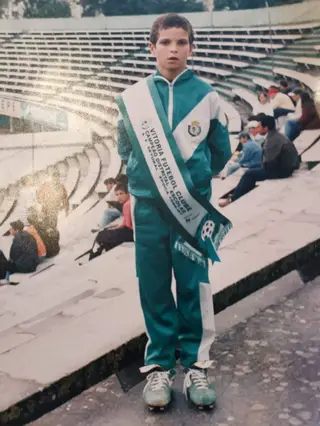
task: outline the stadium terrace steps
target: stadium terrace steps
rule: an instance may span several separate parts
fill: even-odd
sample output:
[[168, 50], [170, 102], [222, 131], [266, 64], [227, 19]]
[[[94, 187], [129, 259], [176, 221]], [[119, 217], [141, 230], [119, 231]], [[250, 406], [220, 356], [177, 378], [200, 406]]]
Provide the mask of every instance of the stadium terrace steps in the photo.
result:
[[[82, 390], [89, 372], [99, 371], [99, 379], [109, 375], [134, 357], [142, 356], [145, 341], [143, 319], [140, 311], [135, 274], [134, 249], [131, 244], [126, 244], [83, 265], [60, 263], [58, 259], [55, 265], [17, 287], [4, 287], [0, 289], [0, 296], [6, 303], [0, 307], [7, 312], [0, 324], [0, 361], [3, 384], [12, 390], [1, 399], [1, 415], [14, 416], [16, 412], [29, 419], [34, 415], [27, 408], [31, 401], [36, 401], [36, 406], [46, 409]], [[319, 247], [320, 225], [320, 206], [314, 203], [314, 194], [318, 189], [319, 167], [298, 177], [279, 181], [276, 192], [275, 182], [268, 181], [226, 208], [226, 213], [234, 223], [234, 229], [226, 238], [219, 253], [222, 261], [209, 269], [217, 312], [300, 265]], [[253, 256], [262, 244], [259, 256]], [[89, 379], [87, 385], [93, 384]]]
[[69, 198], [74, 194], [80, 178], [80, 166], [76, 156], [68, 158], [67, 157], [66, 161], [68, 165], [68, 170], [66, 178], [64, 182], [64, 185], [66, 189]]
[[308, 163], [315, 163], [320, 162], [320, 144], [318, 141], [317, 143], [307, 150], [304, 151], [302, 155], [302, 161]]
[[[84, 62], [76, 65], [75, 58], [68, 59], [64, 70], [59, 61], [42, 60], [41, 49], [37, 60], [24, 58], [20, 64], [12, 56], [12, 48], [0, 46], [10, 52], [10, 65], [0, 58], [0, 68], [5, 76], [0, 82], [3, 93], [18, 93], [24, 99], [42, 99], [51, 93], [52, 98], [42, 101], [47, 105], [55, 105], [83, 116], [91, 122], [92, 129], [104, 139], [110, 153], [108, 170], [103, 169], [101, 153], [96, 147], [86, 148], [86, 155], [69, 154], [66, 160], [67, 165], [65, 182], [71, 203], [79, 206], [60, 222], [62, 251], [54, 260], [54, 265], [32, 277], [15, 275], [21, 282], [19, 287], [0, 287], [0, 365], [1, 385], [10, 391], [4, 393], [0, 403], [0, 421], [15, 421], [15, 415], [32, 420], [32, 409], [46, 410], [79, 392], [94, 381], [107, 376], [143, 353], [145, 337], [141, 337], [144, 329], [137, 293], [133, 246], [127, 243], [88, 263], [85, 258], [74, 263], [75, 258], [91, 248], [94, 237], [89, 231], [100, 221], [105, 205], [95, 192], [105, 176], [116, 176], [121, 169], [122, 164], [112, 140], [116, 117], [106, 112], [113, 109], [111, 98], [140, 78], [137, 73], [145, 73], [147, 69], [113, 65], [114, 72], [96, 63], [87, 71], [85, 61], [85, 50], [94, 49], [89, 33], [78, 43], [71, 43], [75, 34], [38, 33], [26, 35], [23, 43], [16, 43], [19, 53], [23, 44], [43, 45], [44, 49], [51, 50], [54, 44], [58, 45], [68, 38], [67, 49], [82, 48], [77, 60]], [[319, 166], [310, 171], [303, 170], [290, 179], [264, 182], [244, 197], [229, 205], [224, 212], [234, 223], [234, 230], [226, 237], [221, 250], [222, 263], [209, 268], [217, 312], [289, 271], [300, 267], [308, 257], [312, 257], [319, 251], [320, 217], [319, 206], [314, 201], [320, 175]], [[253, 77], [271, 79], [270, 60], [270, 43], [248, 43], [253, 37], [245, 37], [246, 42], [233, 42], [227, 36], [228, 42], [206, 41], [207, 49], [200, 42], [196, 52], [205, 58], [214, 45], [224, 52], [230, 47], [230, 57], [234, 59], [243, 48], [243, 54], [238, 61], [248, 62], [250, 57], [261, 60], [259, 65], [242, 73], [224, 68], [196, 67], [202, 77], [207, 78], [222, 95], [231, 100], [235, 97], [232, 89], [241, 87], [254, 88]], [[303, 56], [300, 51], [304, 46], [317, 55], [312, 43], [318, 43], [317, 38], [303, 33], [303, 40], [284, 46], [278, 42], [274, 43], [280, 50], [275, 53], [274, 63], [294, 68], [293, 57]], [[120, 58], [119, 52], [135, 54], [129, 59], [139, 58], [147, 36], [147, 31], [140, 31], [142, 36], [138, 42], [124, 36], [120, 42], [112, 44], [115, 32], [105, 31], [108, 36], [103, 39], [105, 51], [114, 51], [112, 58]], [[213, 180], [213, 198], [217, 200], [236, 185], [240, 175], [235, 174], [224, 181]], [[233, 104], [224, 104], [231, 128], [237, 133], [241, 119]], [[30, 87], [32, 72], [37, 76], [47, 72], [53, 79], [43, 79], [40, 87]], [[318, 157], [318, 142], [309, 149], [304, 140], [299, 149], [304, 158], [308, 153]], [[282, 26], [284, 33], [310, 31], [310, 26]], [[264, 32], [267, 36], [269, 27], [234, 30], [240, 32]], [[8, 68], [20, 65], [13, 78], [9, 79]], [[59, 95], [54, 92], [67, 82], [70, 87]], [[28, 81], [25, 86], [18, 77], [20, 73]], [[238, 141], [231, 134], [234, 147]], [[3, 205], [3, 200], [0, 206], [0, 224]], [[12, 191], [10, 200], [16, 201]], [[254, 256], [258, 249], [262, 256]], [[61, 59], [65, 57], [65, 52], [61, 51]], [[221, 67], [228, 63], [220, 61]], [[234, 32], [230, 27], [225, 32]], [[128, 30], [133, 36], [135, 31]]]

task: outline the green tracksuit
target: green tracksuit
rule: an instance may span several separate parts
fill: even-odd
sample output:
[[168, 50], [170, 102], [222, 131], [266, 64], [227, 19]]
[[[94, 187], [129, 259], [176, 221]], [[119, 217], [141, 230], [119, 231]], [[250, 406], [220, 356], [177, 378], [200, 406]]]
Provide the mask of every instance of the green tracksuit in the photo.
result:
[[[181, 362], [183, 366], [189, 367], [196, 362], [209, 360], [209, 350], [214, 338], [214, 323], [211, 287], [208, 278], [208, 269], [195, 263], [173, 248], [177, 234], [156, 204], [149, 189], [144, 164], [139, 163], [133, 150], [122, 120], [118, 124], [118, 150], [122, 159], [127, 165], [127, 173], [129, 180], [129, 190], [133, 198], [133, 218], [135, 231], [137, 276], [139, 280], [140, 297], [149, 339], [145, 355], [145, 365], [157, 364], [166, 369], [174, 368], [175, 364], [175, 350], [178, 345], [181, 350]], [[159, 74], [155, 74], [154, 79], [176, 141], [190, 173], [195, 189], [210, 199], [212, 175], [219, 173], [231, 156], [230, 143], [224, 114], [220, 107], [219, 98], [216, 92], [206, 83], [193, 74], [192, 70], [185, 70], [171, 83]], [[176, 281], [177, 297], [176, 303], [171, 290], [172, 270]], [[137, 108], [143, 100], [137, 98]]]

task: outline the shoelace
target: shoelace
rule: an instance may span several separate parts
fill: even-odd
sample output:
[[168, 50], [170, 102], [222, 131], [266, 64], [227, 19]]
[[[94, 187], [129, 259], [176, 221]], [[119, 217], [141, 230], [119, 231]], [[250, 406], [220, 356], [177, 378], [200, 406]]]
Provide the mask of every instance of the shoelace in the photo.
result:
[[188, 384], [189, 387], [193, 382], [197, 389], [208, 389], [209, 385], [207, 377], [205, 373], [202, 370], [190, 369], [186, 375], [186, 380]]
[[171, 385], [171, 382], [169, 376], [169, 372], [168, 372], [157, 371], [153, 372], [147, 376], [147, 379], [150, 383], [151, 389], [154, 390], [159, 390]]

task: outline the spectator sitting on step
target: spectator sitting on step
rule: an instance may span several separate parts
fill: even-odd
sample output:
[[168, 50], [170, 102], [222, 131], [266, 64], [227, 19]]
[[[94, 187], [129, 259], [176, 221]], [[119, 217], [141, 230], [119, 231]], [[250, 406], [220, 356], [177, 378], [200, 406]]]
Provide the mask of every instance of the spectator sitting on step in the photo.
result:
[[131, 212], [130, 194], [128, 192], [127, 186], [122, 184], [118, 184], [115, 189], [115, 193], [118, 201], [122, 204], [123, 208], [122, 210], [123, 218], [121, 225], [111, 225], [105, 229], [99, 232], [96, 238], [96, 243], [100, 246], [95, 254], [94, 252], [90, 260], [95, 257], [101, 254], [104, 248], [107, 252], [108, 251], [117, 246], [125, 242], [133, 242], [133, 228]]
[[270, 103], [273, 109], [275, 119], [278, 119], [280, 117], [285, 116], [290, 113], [293, 113], [295, 109], [294, 105], [290, 97], [287, 95], [283, 93], [279, 92], [279, 91], [276, 86], [271, 86], [269, 90], [267, 96], [271, 99]]
[[261, 167], [249, 169], [241, 178], [237, 186], [229, 197], [220, 200], [219, 205], [220, 207], [224, 207], [236, 200], [250, 191], [255, 187], [257, 181], [263, 181], [267, 179], [277, 179], [286, 178], [292, 175], [293, 172], [299, 168], [300, 160], [297, 150], [293, 143], [277, 131], [274, 117], [268, 116], [261, 116], [259, 124], [260, 128], [260, 133], [267, 135], [263, 148], [263, 162]]
[[301, 95], [305, 92], [304, 91], [302, 88], [298, 87], [296, 88], [294, 88], [289, 94], [295, 105], [295, 109], [294, 113], [289, 114], [288, 117], [289, 118], [297, 118], [297, 119], [301, 117], [302, 113]]
[[0, 274], [1, 284], [10, 284], [9, 280], [10, 274], [17, 273], [27, 273], [34, 272], [39, 262], [38, 257], [38, 249], [36, 240], [28, 232], [24, 231], [24, 225], [20, 220], [10, 223], [10, 233], [14, 238], [10, 250], [10, 256], [8, 261], [4, 254], [0, 251]]
[[289, 140], [294, 141], [300, 134], [304, 130], [313, 130], [320, 129], [320, 120], [315, 104], [313, 100], [308, 93], [303, 93], [300, 95], [301, 101], [301, 113], [300, 117], [287, 120], [285, 124], [285, 134]]
[[280, 80], [279, 84], [280, 90], [280, 92], [285, 94], [288, 95], [291, 91], [291, 90], [287, 81], [285, 80]]
[[260, 94], [259, 92], [258, 98], [259, 104], [255, 104], [253, 110], [253, 115], [256, 115], [260, 113], [263, 113], [267, 115], [273, 116], [274, 114], [273, 108], [271, 104], [269, 102], [266, 92], [261, 92]]
[[239, 156], [237, 151], [226, 165], [222, 173], [222, 178], [225, 178], [233, 173], [242, 167], [243, 168], [248, 169], [257, 167], [261, 167], [262, 157], [262, 150], [260, 145], [251, 139], [251, 135], [247, 132], [241, 132], [239, 135], [239, 140], [242, 146], [242, 151]]
[[107, 208], [104, 212], [101, 223], [94, 229], [91, 229], [93, 233], [98, 231], [106, 227], [115, 220], [121, 216], [122, 209], [122, 205], [119, 203], [115, 193], [115, 189], [118, 184], [123, 184], [127, 187], [128, 180], [127, 176], [123, 174], [119, 174], [116, 179], [112, 178], [109, 178], [104, 181], [104, 183], [107, 189], [108, 193], [105, 198], [107, 204]]

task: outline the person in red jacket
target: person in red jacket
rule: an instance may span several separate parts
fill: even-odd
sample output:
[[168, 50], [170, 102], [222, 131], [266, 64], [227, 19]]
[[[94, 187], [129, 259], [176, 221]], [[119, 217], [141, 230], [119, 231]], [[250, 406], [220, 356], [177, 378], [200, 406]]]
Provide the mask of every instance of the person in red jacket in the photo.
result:
[[315, 105], [314, 101], [308, 93], [301, 93], [301, 105], [302, 113], [300, 118], [287, 120], [285, 127], [285, 134], [289, 140], [294, 141], [299, 135], [303, 130], [311, 130], [320, 129], [320, 118]]
[[117, 246], [125, 242], [133, 242], [133, 225], [132, 221], [131, 208], [130, 195], [126, 186], [122, 184], [118, 184], [115, 189], [115, 194], [117, 198], [118, 202], [122, 203], [122, 212], [123, 218], [122, 222], [118, 225], [112, 225], [103, 230], [99, 232], [96, 239], [96, 243], [98, 243], [101, 248], [97, 251], [101, 253], [104, 248], [107, 252], [108, 251]]

